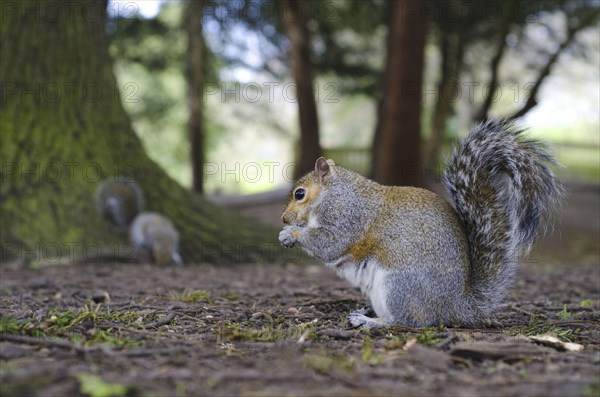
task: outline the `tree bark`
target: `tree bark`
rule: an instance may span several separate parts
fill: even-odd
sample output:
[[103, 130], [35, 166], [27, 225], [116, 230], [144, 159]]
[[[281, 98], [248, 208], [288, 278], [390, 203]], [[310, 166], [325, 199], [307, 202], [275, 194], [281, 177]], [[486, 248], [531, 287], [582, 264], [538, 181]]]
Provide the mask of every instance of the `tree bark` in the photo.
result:
[[319, 121], [313, 88], [314, 78], [314, 69], [311, 58], [311, 40], [308, 25], [307, 11], [304, 3], [292, 0], [284, 0], [282, 14], [286, 32], [290, 45], [290, 54], [292, 62], [292, 70], [297, 89], [297, 94], [300, 130], [300, 150], [297, 171], [297, 175], [300, 176], [314, 169], [315, 160], [321, 156], [322, 152], [319, 142]]
[[189, 110], [188, 129], [188, 134], [190, 145], [190, 158], [192, 173], [192, 189], [198, 193], [202, 193], [204, 176], [203, 172], [204, 162], [204, 149], [203, 116], [202, 104], [203, 100], [203, 49], [204, 45], [202, 35], [203, 0], [188, 0], [186, 16], [186, 21], [188, 44], [186, 57], [188, 90], [188, 106]]
[[[0, 200], [2, 260], [42, 261], [56, 259], [92, 261], [107, 255], [126, 256], [132, 252], [125, 246], [125, 236], [116, 232], [95, 210], [94, 201], [95, 191], [104, 179], [127, 176], [137, 181], [143, 190], [146, 210], [160, 212], [171, 219], [181, 234], [181, 254], [186, 262], [226, 262], [276, 259], [282, 251], [277, 251], [276, 230], [211, 204], [176, 183], [146, 155], [121, 104], [121, 97], [113, 71], [105, 34], [106, 2], [96, 0], [74, 2], [3, 2], [0, 45], [3, 52], [0, 63], [2, 84], [0, 156], [2, 160]], [[125, 88], [124, 100], [135, 100], [136, 82], [121, 82]]]
[[388, 37], [388, 52], [384, 80], [386, 84], [381, 113], [381, 131], [378, 144], [376, 164], [378, 182], [389, 185], [404, 185], [419, 186], [423, 185], [420, 160], [420, 142], [422, 85], [424, 64], [424, 52], [426, 32], [426, 18], [418, 3], [409, 0], [391, 1], [391, 16]]
[[458, 89], [460, 83], [459, 79], [462, 66], [464, 41], [460, 34], [456, 33], [452, 35], [446, 35], [442, 38], [441, 49], [442, 54], [441, 71], [441, 77], [439, 85], [438, 95], [433, 116], [431, 135], [427, 148], [426, 162], [429, 168], [435, 169], [438, 162], [446, 124], [449, 115], [451, 114], [457, 98]]
[[[386, 89], [387, 85], [386, 79], [387, 75], [387, 70], [384, 70], [380, 79], [379, 95], [377, 99], [376, 109], [377, 113], [376, 121], [371, 148], [371, 164], [369, 174], [369, 178], [375, 180], [379, 180], [377, 158], [378, 160], [382, 134], [382, 127], [384, 111], [385, 95], [388, 93]], [[387, 1], [384, 5], [384, 13], [385, 23], [388, 28], [392, 26], [393, 22], [391, 11], [393, 5], [393, 1]], [[388, 35], [386, 46], [387, 55], [392, 52], [390, 36]]]

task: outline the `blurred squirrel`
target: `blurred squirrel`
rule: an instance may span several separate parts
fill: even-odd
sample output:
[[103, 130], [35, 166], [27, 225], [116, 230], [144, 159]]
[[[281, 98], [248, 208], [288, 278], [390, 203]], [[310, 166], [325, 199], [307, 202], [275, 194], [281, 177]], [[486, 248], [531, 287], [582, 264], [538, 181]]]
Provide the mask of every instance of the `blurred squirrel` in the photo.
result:
[[96, 205], [99, 213], [112, 224], [120, 229], [125, 230], [139, 213], [143, 211], [143, 207], [144, 203], [142, 190], [136, 182], [129, 178], [125, 177], [120, 177], [116, 180], [112, 179], [108, 179], [101, 184], [96, 193]]
[[161, 214], [149, 212], [144, 212], [137, 216], [131, 225], [129, 234], [131, 242], [139, 248], [149, 250], [152, 256], [153, 261], [160, 265], [167, 265], [172, 262], [178, 265], [182, 265], [182, 260], [178, 251], [179, 241], [179, 235], [177, 231], [170, 220]]
[[177, 264], [183, 264], [178, 252], [179, 236], [171, 221], [163, 215], [149, 212], [142, 212], [144, 203], [142, 190], [136, 182], [126, 177], [121, 177], [116, 180], [106, 180], [100, 186], [96, 195], [96, 203], [99, 211], [105, 219], [121, 230], [129, 230], [130, 240], [139, 248], [149, 250], [153, 260], [160, 265], [167, 265], [172, 261]]
[[398, 324], [417, 327], [439, 325], [476, 326], [489, 318], [512, 285], [518, 254], [529, 249], [539, 229], [540, 218], [557, 204], [563, 194], [563, 188], [545, 163], [555, 163], [545, 145], [537, 141], [524, 139], [522, 131], [507, 120], [480, 123], [455, 150], [443, 177], [444, 183], [453, 200], [454, 208], [443, 198], [427, 190], [417, 188], [383, 186], [335, 164], [332, 160], [317, 159], [314, 171], [301, 178], [292, 189], [282, 216], [285, 225], [278, 238], [286, 248], [299, 243], [307, 253], [319, 259], [369, 296], [377, 319], [367, 316], [368, 310], [362, 309], [351, 313], [348, 320], [355, 326], [371, 327]]

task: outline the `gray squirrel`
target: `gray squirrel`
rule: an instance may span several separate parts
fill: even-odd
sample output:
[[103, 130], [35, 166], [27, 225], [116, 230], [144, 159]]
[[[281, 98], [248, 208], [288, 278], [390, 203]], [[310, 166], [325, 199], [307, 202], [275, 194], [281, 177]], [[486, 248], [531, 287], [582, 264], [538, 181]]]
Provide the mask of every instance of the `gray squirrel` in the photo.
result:
[[120, 177], [115, 180], [106, 180], [99, 187], [96, 193], [96, 205], [99, 212], [105, 219], [119, 230], [128, 230], [130, 240], [137, 248], [150, 254], [152, 261], [161, 265], [166, 265], [172, 262], [179, 265], [183, 263], [179, 251], [179, 234], [170, 220], [163, 215], [152, 212], [143, 212], [144, 203], [142, 189], [135, 181], [127, 177]]
[[447, 165], [443, 181], [453, 201], [454, 208], [443, 198], [428, 190], [410, 187], [383, 186], [321, 157], [316, 162], [314, 171], [301, 178], [290, 192], [282, 217], [284, 227], [278, 236], [282, 245], [290, 247], [298, 243], [306, 252], [322, 261], [368, 296], [377, 318], [368, 317], [366, 308], [350, 313], [349, 320], [353, 326], [373, 327], [397, 324], [415, 327], [440, 325], [455, 326], [477, 326], [489, 319], [505, 296], [513, 281], [518, 255], [529, 249], [538, 231], [541, 218], [557, 204], [563, 195], [562, 185], [545, 164], [555, 162], [544, 143], [524, 138], [522, 131], [506, 120], [493, 120], [478, 124], [455, 150]]
[[107, 179], [98, 187], [95, 198], [97, 210], [111, 224], [121, 230], [126, 230], [136, 216], [143, 211], [144, 203], [142, 190], [138, 184], [129, 177], [121, 177], [114, 179]]
[[160, 265], [167, 265], [172, 262], [178, 265], [182, 265], [182, 261], [179, 251], [179, 235], [177, 231], [170, 220], [161, 214], [149, 212], [144, 212], [136, 217], [130, 227], [130, 241], [139, 248], [149, 250], [154, 262]]

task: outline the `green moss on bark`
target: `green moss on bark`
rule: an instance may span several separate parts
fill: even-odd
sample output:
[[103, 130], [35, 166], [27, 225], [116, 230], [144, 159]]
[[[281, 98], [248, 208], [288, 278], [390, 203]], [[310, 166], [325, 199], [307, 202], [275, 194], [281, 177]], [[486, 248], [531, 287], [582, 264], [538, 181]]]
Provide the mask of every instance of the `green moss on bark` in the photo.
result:
[[177, 184], [146, 155], [123, 108], [107, 47], [104, 1], [89, 0], [80, 2], [1, 2], [6, 12], [1, 26], [1, 44], [3, 55], [0, 62], [3, 93], [1, 101], [1, 134], [0, 156], [2, 160], [0, 198], [2, 260], [54, 260], [61, 256], [69, 260], [95, 260], [106, 255], [127, 256], [126, 235], [117, 232], [95, 212], [94, 193], [103, 179], [127, 175], [138, 181], [144, 192], [146, 210], [160, 212], [171, 218], [181, 234], [181, 252], [186, 261], [227, 262], [280, 259], [282, 251], [278, 249], [276, 230], [213, 205]]

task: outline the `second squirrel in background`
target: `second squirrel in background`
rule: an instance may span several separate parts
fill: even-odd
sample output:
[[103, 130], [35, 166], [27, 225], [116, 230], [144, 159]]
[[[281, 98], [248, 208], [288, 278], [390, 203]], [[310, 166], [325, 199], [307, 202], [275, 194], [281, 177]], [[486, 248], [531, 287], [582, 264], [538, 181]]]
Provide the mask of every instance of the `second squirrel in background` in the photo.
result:
[[349, 321], [356, 326], [371, 327], [398, 324], [417, 327], [437, 325], [475, 326], [489, 319], [513, 282], [518, 255], [529, 248], [538, 231], [541, 216], [550, 211], [563, 195], [562, 186], [545, 164], [554, 160], [541, 142], [524, 139], [522, 132], [506, 121], [488, 121], [475, 127], [454, 153], [444, 175], [444, 182], [454, 204], [454, 208], [443, 198], [427, 190], [410, 187], [383, 186], [321, 157], [316, 161], [315, 170], [299, 180], [290, 192], [282, 218], [286, 225], [280, 233], [279, 241], [288, 248], [298, 243], [309, 254], [319, 259], [369, 296], [377, 318], [368, 317], [365, 308], [349, 314]]
[[[100, 186], [96, 194], [96, 205], [99, 212], [102, 216], [121, 231], [128, 229], [130, 240], [139, 249], [149, 252], [153, 261], [161, 265], [166, 265], [173, 262], [179, 265], [183, 263], [179, 252], [179, 235], [172, 222], [166, 217], [157, 213], [143, 212], [143, 195], [142, 190], [136, 182], [127, 177], [120, 177], [116, 180], [106, 180]], [[137, 260], [144, 260], [143, 256]]]
[[143, 211], [143, 194], [141, 189], [137, 183], [128, 177], [120, 177], [116, 180], [108, 179], [103, 182], [98, 189], [96, 195], [96, 206], [99, 213], [113, 225], [122, 230], [126, 229], [137, 215]]
[[178, 265], [182, 265], [182, 261], [179, 251], [179, 234], [169, 219], [162, 215], [157, 213], [146, 212], [137, 216], [131, 225], [129, 234], [131, 242], [136, 245], [138, 249], [148, 249], [152, 257], [153, 261], [160, 265], [167, 265], [172, 262]]

